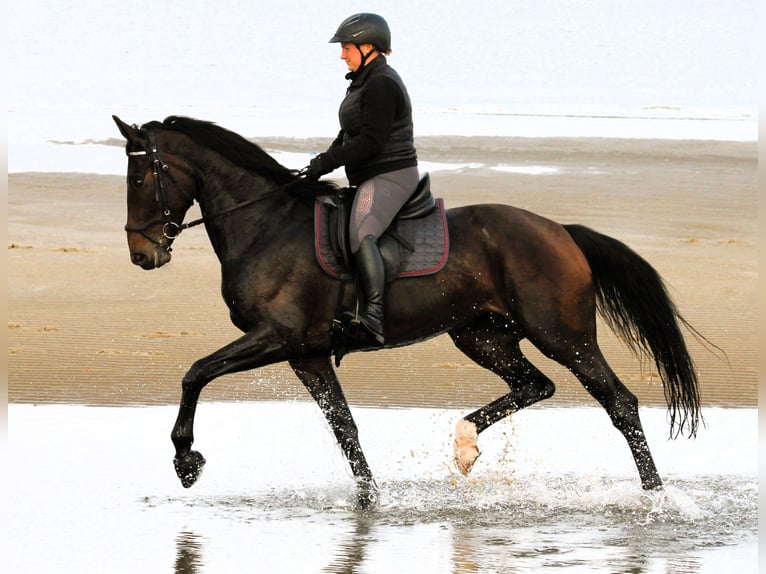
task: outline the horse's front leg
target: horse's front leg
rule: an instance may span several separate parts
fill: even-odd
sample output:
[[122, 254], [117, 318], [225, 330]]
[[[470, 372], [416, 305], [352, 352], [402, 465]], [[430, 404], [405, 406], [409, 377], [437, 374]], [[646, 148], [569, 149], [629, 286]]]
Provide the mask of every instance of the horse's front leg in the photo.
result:
[[335, 372], [328, 357], [324, 357], [296, 359], [290, 361], [292, 368], [320, 407], [349, 463], [358, 486], [358, 506], [364, 510], [376, 506], [378, 499], [378, 489], [358, 439], [358, 430]]
[[193, 439], [193, 426], [196, 407], [200, 393], [206, 383], [199, 384], [188, 378], [188, 372], [182, 383], [182, 395], [178, 415], [171, 434], [171, 438], [174, 444], [176, 452], [173, 462], [176, 473], [185, 489], [191, 487], [199, 477], [205, 464], [205, 459], [199, 452], [191, 450]]
[[194, 439], [193, 430], [195, 413], [201, 390], [212, 380], [223, 375], [256, 368], [277, 361], [284, 360], [278, 345], [265, 345], [261, 334], [249, 333], [210, 355], [195, 362], [185, 375], [182, 382], [182, 394], [178, 415], [171, 436], [176, 451], [174, 462], [176, 472], [184, 487], [188, 488], [196, 482], [205, 463], [205, 459], [199, 452], [191, 450]]

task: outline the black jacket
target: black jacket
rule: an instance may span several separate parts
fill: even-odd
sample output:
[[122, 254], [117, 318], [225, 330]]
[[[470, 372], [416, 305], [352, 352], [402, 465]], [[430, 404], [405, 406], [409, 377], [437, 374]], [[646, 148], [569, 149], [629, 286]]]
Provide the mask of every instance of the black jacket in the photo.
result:
[[381, 54], [358, 72], [346, 75], [351, 81], [339, 110], [341, 129], [338, 136], [325, 154], [333, 165], [331, 170], [344, 165], [350, 185], [358, 185], [373, 176], [417, 165], [417, 156], [414, 144], [412, 106], [405, 86], [397, 72], [388, 65], [385, 57]]

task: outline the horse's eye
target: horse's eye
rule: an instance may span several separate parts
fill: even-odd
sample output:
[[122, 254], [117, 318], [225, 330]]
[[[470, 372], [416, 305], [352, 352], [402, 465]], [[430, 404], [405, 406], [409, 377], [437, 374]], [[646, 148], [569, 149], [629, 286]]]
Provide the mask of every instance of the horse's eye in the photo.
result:
[[132, 187], [138, 188], [142, 186], [145, 180], [141, 177], [135, 176], [133, 176], [128, 179]]

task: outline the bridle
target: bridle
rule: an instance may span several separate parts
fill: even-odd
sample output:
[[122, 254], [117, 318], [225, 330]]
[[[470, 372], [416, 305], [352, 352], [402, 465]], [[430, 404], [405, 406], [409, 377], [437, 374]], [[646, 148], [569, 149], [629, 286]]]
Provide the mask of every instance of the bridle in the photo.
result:
[[[214, 214], [205, 216], [187, 223], [177, 223], [171, 219], [171, 213], [168, 204], [163, 175], [167, 175], [173, 183], [189, 201], [190, 205], [194, 203], [194, 195], [189, 193], [173, 174], [170, 170], [169, 165], [160, 158], [153, 131], [147, 130], [150, 146], [150, 150], [126, 151], [128, 157], [137, 157], [151, 154], [153, 159], [153, 174], [156, 202], [162, 206], [163, 218], [154, 218], [138, 226], [130, 226], [126, 224], [124, 228], [127, 233], [138, 233], [154, 244], [164, 249], [168, 252], [172, 252], [171, 242], [180, 235], [182, 231], [202, 224], [212, 219], [228, 214], [266, 199], [269, 194], [265, 194], [241, 202]], [[306, 178], [305, 170], [301, 170], [296, 179], [279, 187], [283, 192], [302, 183]], [[146, 231], [155, 225], [162, 225], [162, 234], [167, 243], [149, 236]]]
[[165, 173], [192, 205], [194, 202], [194, 198], [171, 172], [168, 164], [162, 161], [158, 151], [154, 134], [151, 130], [148, 134], [150, 145], [150, 151], [140, 150], [126, 152], [129, 157], [145, 156], [151, 153], [153, 160], [152, 168], [155, 190], [155, 201], [162, 205], [163, 218], [154, 218], [138, 226], [125, 225], [125, 231], [129, 233], [138, 233], [151, 242], [169, 252], [172, 251], [170, 243], [165, 243], [150, 236], [145, 232], [150, 228], [156, 225], [162, 225], [162, 235], [165, 240], [172, 241], [185, 229], [204, 223], [204, 218], [185, 224], [179, 224], [171, 219], [171, 213], [168, 204], [163, 175]]

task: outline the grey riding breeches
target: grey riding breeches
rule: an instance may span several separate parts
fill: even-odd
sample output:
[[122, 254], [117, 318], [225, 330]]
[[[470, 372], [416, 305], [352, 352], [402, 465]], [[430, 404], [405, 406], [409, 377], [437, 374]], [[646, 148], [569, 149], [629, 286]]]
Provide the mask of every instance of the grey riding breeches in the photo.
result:
[[369, 235], [379, 238], [389, 226], [398, 212], [414, 191], [419, 181], [419, 172], [417, 167], [411, 167], [375, 176], [359, 185], [354, 199], [349, 228], [350, 247], [353, 254], [358, 251], [361, 241]]

